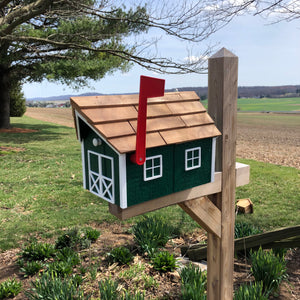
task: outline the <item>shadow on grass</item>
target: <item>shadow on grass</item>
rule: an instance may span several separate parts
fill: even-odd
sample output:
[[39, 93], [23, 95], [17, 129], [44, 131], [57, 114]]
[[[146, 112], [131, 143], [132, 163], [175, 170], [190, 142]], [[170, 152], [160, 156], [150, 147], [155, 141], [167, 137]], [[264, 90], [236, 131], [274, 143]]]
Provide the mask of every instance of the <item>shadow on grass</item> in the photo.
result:
[[50, 123], [31, 124], [13, 123], [11, 127], [26, 129], [34, 130], [36, 132], [28, 132], [24, 133], [16, 132], [5, 133], [5, 132], [0, 133], [0, 143], [6, 143], [25, 144], [34, 141], [38, 142], [46, 141], [62, 139], [60, 138], [69, 134], [63, 131], [66, 129], [62, 126], [55, 125], [48, 124]]

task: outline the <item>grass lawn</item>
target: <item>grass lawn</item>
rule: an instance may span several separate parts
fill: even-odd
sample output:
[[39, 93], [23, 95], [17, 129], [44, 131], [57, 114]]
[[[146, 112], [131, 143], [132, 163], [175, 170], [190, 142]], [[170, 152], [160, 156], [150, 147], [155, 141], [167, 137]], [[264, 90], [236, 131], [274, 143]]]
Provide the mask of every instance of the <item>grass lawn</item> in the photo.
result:
[[[74, 129], [40, 121], [26, 117], [12, 119], [12, 126], [38, 130], [37, 132], [27, 133], [0, 133], [0, 146], [23, 148], [24, 151], [15, 152], [7, 150], [4, 155], [0, 155], [0, 251], [16, 247], [23, 241], [28, 239], [32, 235], [39, 234], [46, 237], [58, 234], [61, 229], [73, 226], [106, 222], [121, 222], [108, 213], [108, 204], [82, 188], [81, 151]], [[274, 228], [300, 224], [299, 203], [300, 184], [299, 180], [300, 172], [294, 168], [284, 167], [248, 160], [238, 160], [251, 165], [251, 184], [237, 189], [237, 198], [251, 198], [254, 203], [254, 215], [238, 216], [238, 219], [244, 218], [266, 230]], [[153, 213], [161, 215], [180, 226], [183, 231], [190, 231], [198, 226], [192, 219], [177, 206], [172, 206]], [[138, 217], [132, 219], [126, 222], [135, 222]]]

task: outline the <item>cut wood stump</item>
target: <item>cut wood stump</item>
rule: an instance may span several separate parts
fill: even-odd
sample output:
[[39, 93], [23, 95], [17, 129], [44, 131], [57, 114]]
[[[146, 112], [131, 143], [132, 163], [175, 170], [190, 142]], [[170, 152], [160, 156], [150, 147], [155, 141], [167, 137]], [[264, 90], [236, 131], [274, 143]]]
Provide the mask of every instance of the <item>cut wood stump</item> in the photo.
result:
[[237, 201], [236, 207], [236, 211], [239, 213], [246, 214], [253, 213], [253, 205], [252, 201], [248, 198], [246, 199], [241, 199]]

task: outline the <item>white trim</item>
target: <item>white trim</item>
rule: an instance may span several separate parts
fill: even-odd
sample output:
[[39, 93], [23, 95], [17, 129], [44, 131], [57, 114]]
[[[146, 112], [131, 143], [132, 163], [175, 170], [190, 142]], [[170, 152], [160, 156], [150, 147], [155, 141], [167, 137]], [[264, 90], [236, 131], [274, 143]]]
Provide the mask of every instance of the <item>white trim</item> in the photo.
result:
[[215, 166], [216, 150], [216, 138], [215, 136], [212, 140], [212, 150], [211, 167], [211, 182], [214, 182], [215, 178]]
[[[114, 161], [113, 157], [111, 157], [89, 150], [87, 151], [88, 161], [89, 186], [89, 191], [94, 194], [113, 204], [115, 203], [114, 192], [115, 185], [114, 178]], [[102, 174], [102, 159], [108, 159], [111, 163], [111, 177], [113, 178], [106, 177], [106, 176]], [[98, 159], [98, 165], [99, 171], [98, 173], [94, 171], [91, 170], [90, 159], [90, 154], [91, 154], [95, 155]]]
[[84, 144], [84, 140], [82, 140], [81, 143], [81, 149], [82, 165], [82, 170], [83, 182], [83, 186], [86, 190], [87, 188], [86, 176], [85, 161], [85, 157], [84, 152], [85, 154]]
[[119, 156], [119, 180], [120, 204], [120, 208], [124, 209], [127, 208], [127, 180], [126, 171], [127, 173], [126, 166], [126, 154], [123, 154]]
[[[192, 169], [200, 168], [201, 166], [201, 147], [193, 147], [195, 148], [186, 149], [185, 152], [185, 171], [194, 170]], [[188, 161], [192, 161], [192, 165], [190, 168], [188, 165]], [[192, 157], [190, 158], [188, 158], [188, 153], [190, 152], [192, 153]], [[198, 156], [194, 156], [196, 150], [197, 152], [198, 150]], [[199, 163], [195, 164], [195, 160], [199, 160]]]
[[[147, 157], [144, 164], [144, 181], [148, 181], [156, 179], [162, 177], [163, 170], [163, 166], [162, 155], [157, 155], [155, 156]], [[153, 176], [147, 177], [147, 172], [148, 170], [152, 170], [152, 175]], [[159, 165], [153, 165], [155, 159], [159, 158]], [[154, 169], [157, 169], [155, 168], [159, 168], [159, 173], [158, 175], [154, 175]], [[151, 166], [147, 168], [147, 161], [152, 161], [151, 164]]]

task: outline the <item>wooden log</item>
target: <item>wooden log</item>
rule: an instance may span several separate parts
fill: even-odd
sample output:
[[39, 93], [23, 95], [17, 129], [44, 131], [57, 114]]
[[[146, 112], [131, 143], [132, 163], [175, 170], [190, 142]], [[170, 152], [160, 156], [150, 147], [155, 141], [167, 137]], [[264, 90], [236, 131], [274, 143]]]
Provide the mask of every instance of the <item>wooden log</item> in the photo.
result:
[[[247, 250], [251, 249], [255, 250], [262, 246], [263, 249], [280, 248], [287, 248], [300, 247], [300, 225], [296, 226], [283, 228], [265, 233], [253, 235], [251, 236], [235, 239], [234, 244], [234, 248], [235, 252], [247, 249]], [[196, 244], [198, 245], [186, 246], [181, 246], [181, 252], [183, 256], [187, 256], [190, 260], [195, 261], [200, 261], [207, 258], [207, 245], [203, 244]]]

